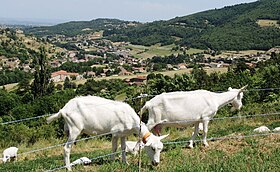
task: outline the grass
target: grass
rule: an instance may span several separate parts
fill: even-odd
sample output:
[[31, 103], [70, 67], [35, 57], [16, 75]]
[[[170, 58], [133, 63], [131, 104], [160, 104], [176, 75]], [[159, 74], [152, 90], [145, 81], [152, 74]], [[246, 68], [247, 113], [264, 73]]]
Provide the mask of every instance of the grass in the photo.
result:
[[[19, 83], [11, 83], [13, 84], [8, 84], [4, 85], [5, 89], [9, 91], [11, 91], [15, 90], [18, 84]], [[1, 89], [3, 89], [3, 86], [0, 86]]]
[[242, 51], [226, 51], [222, 52], [222, 55], [229, 56], [242, 56], [254, 54], [261, 53], [265, 53], [265, 51], [259, 50], [244, 50]]
[[[201, 143], [197, 143], [194, 149], [189, 149], [185, 148], [185, 144], [177, 144], [165, 145], [161, 155], [161, 164], [156, 167], [152, 166], [145, 152], [141, 156], [142, 163], [142, 167], [141, 171], [158, 171], [162, 172], [177, 171], [235, 171], [239, 172], [248, 171], [280, 171], [280, 136], [276, 135], [253, 137], [242, 139], [231, 139], [225, 140], [209, 141], [210, 148], [203, 147]], [[209, 129], [208, 138], [215, 137], [229, 137], [254, 134], [252, 130], [260, 125], [265, 125], [272, 129], [274, 127], [279, 126], [279, 115], [272, 117], [262, 117], [247, 119], [233, 119], [227, 120], [211, 121]], [[15, 171], [19, 172], [30, 171], [40, 172], [59, 167], [64, 165], [63, 158], [63, 147], [57, 147], [57, 148], [21, 156], [19, 156], [19, 160], [15, 163], [0, 164], [0, 171]], [[83, 156], [91, 158], [110, 153], [111, 151], [111, 144], [109, 138], [102, 138], [79, 142], [73, 147], [71, 154], [71, 161], [75, 160]], [[95, 160], [92, 165], [84, 166], [78, 166], [74, 167], [74, 171], [138, 171], [138, 157], [128, 156], [128, 160], [131, 165], [126, 165], [120, 162], [121, 158], [117, 156], [116, 161], [111, 161], [109, 156]], [[189, 127], [185, 129], [168, 129], [162, 134], [170, 133], [170, 136], [163, 142], [174, 141], [182, 141], [189, 140], [193, 128]], [[19, 153], [28, 151], [37, 148], [63, 143], [62, 140], [51, 139], [41, 141], [30, 147], [25, 146], [21, 146]], [[137, 139], [131, 135], [128, 140]], [[66, 171], [64, 169], [57, 171]]]

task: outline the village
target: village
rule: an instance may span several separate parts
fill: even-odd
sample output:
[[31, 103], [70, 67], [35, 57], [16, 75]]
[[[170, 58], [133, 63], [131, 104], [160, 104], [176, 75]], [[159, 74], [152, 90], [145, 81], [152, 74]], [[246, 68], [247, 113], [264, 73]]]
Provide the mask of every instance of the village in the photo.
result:
[[[102, 38], [102, 32], [98, 32], [93, 34], [88, 34], [71, 37], [67, 37], [63, 35], [49, 36], [43, 38], [43, 40], [55, 45], [61, 45], [65, 46], [49, 58], [49, 64], [53, 70], [51, 74], [51, 80], [54, 82], [63, 82], [67, 77], [71, 80], [81, 80], [89, 78], [103, 78], [111, 76], [122, 76], [127, 83], [139, 85], [146, 80], [147, 73], [152, 72], [172, 71], [185, 70], [190, 68], [190, 62], [195, 61], [195, 63], [205, 68], [206, 69], [211, 68], [213, 69], [226, 68], [234, 64], [235, 60], [242, 59], [248, 68], [254, 68], [258, 62], [268, 60], [272, 52], [279, 52], [280, 48], [278, 46], [267, 51], [254, 51], [245, 53], [239, 52], [228, 52], [212, 55], [214, 50], [203, 51], [205, 52], [189, 55], [192, 61], [175, 64], [165, 64], [161, 69], [154, 68], [149, 59], [135, 57], [135, 53], [133, 54], [128, 42], [119, 42], [115, 43]], [[3, 56], [0, 56], [0, 70], [5, 69], [13, 70], [20, 69], [31, 73], [35, 70], [30, 67], [31, 60], [23, 62], [20, 61], [19, 57], [7, 58]], [[66, 62], [80, 66], [87, 66], [87, 70], [79, 71], [69, 71], [61, 69], [61, 68]], [[185, 48], [181, 48], [182, 51], [178, 53], [174, 53], [175, 57], [186, 52]], [[22, 30], [17, 30], [17, 34], [23, 34]], [[141, 55], [140, 51], [137, 55]], [[125, 76], [131, 76], [126, 78]]]

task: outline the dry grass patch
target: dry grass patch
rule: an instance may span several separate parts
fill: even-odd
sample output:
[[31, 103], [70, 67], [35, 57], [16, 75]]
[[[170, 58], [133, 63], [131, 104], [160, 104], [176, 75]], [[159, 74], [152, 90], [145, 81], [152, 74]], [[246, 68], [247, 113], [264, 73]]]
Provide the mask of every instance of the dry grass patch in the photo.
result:
[[258, 20], [257, 23], [260, 27], [276, 27], [280, 28], [280, 25], [279, 25], [277, 20]]

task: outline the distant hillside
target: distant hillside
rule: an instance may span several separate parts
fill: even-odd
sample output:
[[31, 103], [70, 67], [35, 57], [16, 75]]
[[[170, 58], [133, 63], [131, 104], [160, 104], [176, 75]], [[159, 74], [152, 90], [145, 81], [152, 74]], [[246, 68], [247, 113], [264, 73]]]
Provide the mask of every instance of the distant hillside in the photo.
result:
[[[0, 55], [1, 59], [6, 58], [12, 58], [16, 57], [17, 58], [23, 63], [31, 60], [32, 57], [37, 55], [38, 50], [39, 52], [39, 47], [44, 47], [47, 51], [48, 56], [50, 57], [55, 54], [59, 53], [63, 50], [59, 48], [51, 44], [50, 44], [43, 40], [38, 39], [35, 37], [30, 36], [26, 36], [21, 30], [7, 28], [5, 29], [0, 29]], [[1, 62], [0, 65], [1, 67]]]
[[[158, 21], [138, 26], [138, 27], [122, 30], [117, 29], [104, 31], [104, 35], [115, 41], [128, 41], [135, 44], [147, 45], [151, 45], [156, 43], [169, 44], [173, 42], [177, 44], [191, 47], [204, 49], [209, 48], [216, 50], [242, 50], [253, 49], [266, 50], [272, 47], [280, 44], [280, 31], [279, 27], [280, 15], [280, 0], [259, 0], [259, 1], [251, 3], [225, 7], [221, 9], [216, 9], [198, 13], [189, 16], [179, 17], [166, 21]], [[264, 26], [259, 24], [259, 20], [263, 21], [268, 20], [277, 24]]]
[[134, 26], [140, 23], [136, 22], [132, 22], [124, 21], [116, 19], [94, 19], [96, 20], [86, 21], [73, 21], [56, 25], [55, 26], [37, 27], [29, 28], [25, 29], [25, 33], [32, 34], [39, 36], [54, 35], [59, 34], [57, 35], [74, 36], [80, 34], [84, 34], [97, 31], [104, 30], [109, 30], [115, 28], [120, 29], [124, 29], [130, 26]]
[[135, 22], [130, 22], [113, 19], [98, 19], [90, 21], [70, 22], [49, 27], [38, 27], [25, 30], [27, 33], [31, 33], [35, 35], [42, 36], [58, 34], [69, 36], [103, 30], [103, 36], [114, 41], [127, 41], [133, 44], [148, 45], [159, 43], [166, 45], [174, 43], [178, 45], [196, 48], [205, 49], [209, 48], [215, 50], [246, 50], [250, 49], [265, 50], [275, 46], [280, 45], [280, 0], [260, 0], [256, 2], [225, 7], [221, 9], [214, 9], [182, 17], [177, 17], [167, 21], [159, 21], [143, 24]]

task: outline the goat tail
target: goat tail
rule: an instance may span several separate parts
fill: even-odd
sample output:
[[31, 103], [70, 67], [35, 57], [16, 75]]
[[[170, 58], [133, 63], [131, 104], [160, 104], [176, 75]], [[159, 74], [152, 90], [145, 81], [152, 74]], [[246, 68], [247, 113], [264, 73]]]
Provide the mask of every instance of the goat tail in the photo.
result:
[[57, 119], [61, 117], [62, 115], [63, 114], [59, 111], [58, 113], [53, 114], [46, 119], [48, 124]]

